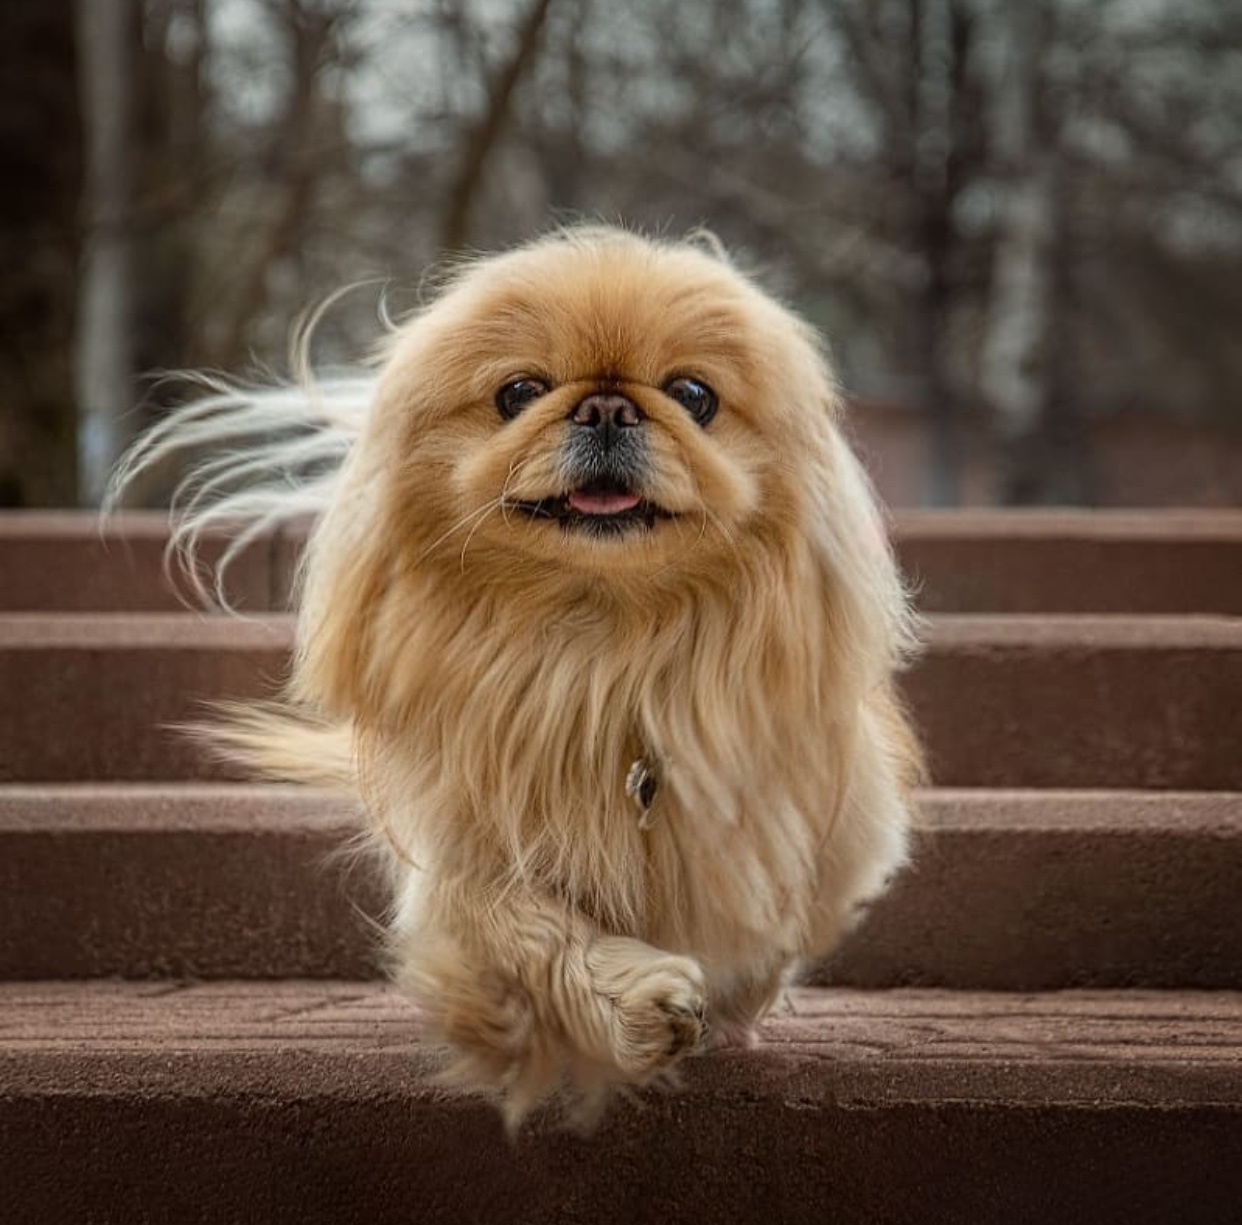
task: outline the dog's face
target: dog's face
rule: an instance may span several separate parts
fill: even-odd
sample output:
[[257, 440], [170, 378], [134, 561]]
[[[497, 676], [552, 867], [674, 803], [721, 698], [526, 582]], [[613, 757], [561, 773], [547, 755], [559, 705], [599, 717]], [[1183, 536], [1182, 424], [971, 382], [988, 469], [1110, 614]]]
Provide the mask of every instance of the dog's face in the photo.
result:
[[380, 398], [382, 449], [390, 458], [401, 521], [421, 524], [422, 543], [456, 559], [491, 555], [537, 557], [600, 573], [712, 565], [752, 533], [796, 517], [809, 463], [816, 462], [832, 394], [814, 343], [802, 325], [719, 258], [689, 246], [663, 246], [613, 231], [582, 231], [476, 265], [397, 339]]

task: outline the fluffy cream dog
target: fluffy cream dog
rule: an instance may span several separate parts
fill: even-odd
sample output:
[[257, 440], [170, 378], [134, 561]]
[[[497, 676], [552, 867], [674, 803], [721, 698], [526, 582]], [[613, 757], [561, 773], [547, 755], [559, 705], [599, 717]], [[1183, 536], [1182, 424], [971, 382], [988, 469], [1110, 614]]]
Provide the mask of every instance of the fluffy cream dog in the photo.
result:
[[388, 341], [379, 377], [246, 397], [226, 391], [175, 416], [137, 448], [120, 480], [177, 446], [252, 435], [254, 450], [202, 468], [183, 532], [220, 517], [250, 517], [255, 528], [308, 509], [320, 514], [305, 559], [296, 659], [284, 703], [239, 715], [224, 737], [269, 773], [351, 788], [370, 811], [392, 864], [394, 971], [452, 1052], [459, 1080], [500, 1092], [512, 1121], [557, 1089], [579, 1111], [599, 1104], [610, 1087], [648, 1083], [713, 1034], [744, 1041], [798, 967], [827, 953], [904, 859], [918, 752], [895, 695], [894, 675], [911, 643], [911, 616], [867, 481], [838, 430], [840, 403], [814, 334], [707, 245], [662, 243], [610, 229], [584, 227], [466, 267]]

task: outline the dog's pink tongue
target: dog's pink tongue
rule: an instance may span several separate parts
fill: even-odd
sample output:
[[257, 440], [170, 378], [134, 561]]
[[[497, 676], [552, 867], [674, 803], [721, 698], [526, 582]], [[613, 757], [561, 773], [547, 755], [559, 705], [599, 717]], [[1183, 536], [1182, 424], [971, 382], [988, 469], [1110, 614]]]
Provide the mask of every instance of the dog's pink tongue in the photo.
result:
[[631, 510], [640, 503], [639, 495], [632, 493], [588, 493], [580, 490], [569, 494], [568, 503], [571, 508], [583, 514], [600, 515], [618, 514]]

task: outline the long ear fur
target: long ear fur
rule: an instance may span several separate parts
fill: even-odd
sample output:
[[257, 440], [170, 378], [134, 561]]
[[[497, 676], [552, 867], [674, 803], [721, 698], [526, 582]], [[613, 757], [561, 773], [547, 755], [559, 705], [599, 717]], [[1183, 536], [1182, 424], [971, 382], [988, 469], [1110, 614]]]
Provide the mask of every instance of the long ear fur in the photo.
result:
[[917, 651], [920, 625], [894, 557], [878, 500], [863, 466], [837, 429], [832, 429], [826, 443], [832, 458], [834, 484], [814, 489], [818, 543], [833, 577], [834, 628], [850, 673], [861, 675], [866, 685], [880, 683]]

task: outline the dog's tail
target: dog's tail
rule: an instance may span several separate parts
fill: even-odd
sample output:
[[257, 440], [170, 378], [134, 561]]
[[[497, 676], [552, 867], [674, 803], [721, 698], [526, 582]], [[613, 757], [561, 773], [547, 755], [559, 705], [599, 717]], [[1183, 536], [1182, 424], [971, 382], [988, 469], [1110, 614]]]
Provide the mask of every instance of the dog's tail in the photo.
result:
[[262, 703], [220, 702], [211, 707], [215, 720], [190, 725], [184, 730], [204, 744], [210, 753], [273, 781], [292, 782], [352, 796], [358, 792], [358, 773], [353, 732], [349, 723], [318, 718], [314, 714], [278, 702]]

